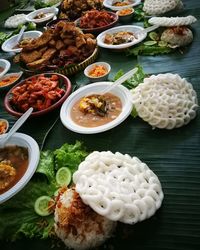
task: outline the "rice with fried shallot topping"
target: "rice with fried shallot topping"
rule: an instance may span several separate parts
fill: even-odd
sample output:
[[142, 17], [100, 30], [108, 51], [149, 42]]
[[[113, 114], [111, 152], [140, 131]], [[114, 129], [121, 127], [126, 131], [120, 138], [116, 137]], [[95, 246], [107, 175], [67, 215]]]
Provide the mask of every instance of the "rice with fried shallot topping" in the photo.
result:
[[55, 211], [55, 231], [58, 237], [64, 242], [67, 247], [75, 249], [87, 249], [91, 248], [96, 247], [104, 243], [105, 240], [111, 236], [116, 226], [116, 222], [111, 221], [93, 211], [91, 208], [83, 203], [79, 195], [73, 187], [69, 189], [63, 189], [59, 194], [57, 199], [57, 203]]

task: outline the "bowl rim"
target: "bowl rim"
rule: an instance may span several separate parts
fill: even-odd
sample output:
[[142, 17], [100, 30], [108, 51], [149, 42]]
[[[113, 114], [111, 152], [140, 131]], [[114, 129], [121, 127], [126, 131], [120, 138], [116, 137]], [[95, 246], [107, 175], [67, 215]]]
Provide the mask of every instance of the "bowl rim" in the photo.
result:
[[117, 14], [111, 11], [103, 10], [105, 11], [111, 15], [115, 18], [114, 21], [104, 26], [93, 28], [81, 28], [79, 25], [79, 23], [80, 19], [84, 16], [80, 17], [74, 21], [75, 25], [83, 31], [83, 32], [88, 33], [96, 33], [104, 31], [104, 30], [112, 27], [117, 23], [119, 18]]
[[41, 75], [57, 75], [63, 79], [64, 81], [64, 85], [66, 86], [66, 90], [65, 93], [58, 101], [48, 108], [40, 111], [33, 112], [30, 116], [31, 117], [36, 117], [47, 114], [48, 113], [54, 110], [62, 105], [62, 104], [65, 100], [70, 94], [72, 87], [71, 81], [70, 81], [68, 77], [59, 73], [50, 73], [46, 72], [48, 73], [43, 73], [28, 77], [21, 81], [12, 88], [9, 90], [4, 99], [4, 106], [8, 113], [9, 113], [14, 116], [19, 117], [23, 115], [23, 113], [15, 111], [10, 104], [9, 97], [11, 94], [14, 88], [15, 88], [22, 84], [26, 81], [34, 77], [37, 77]]
[[[4, 42], [1, 47], [1, 49], [5, 52], [13, 52], [17, 53], [21, 51], [23, 49], [21, 48], [13, 49], [9, 49], [7, 48], [8, 42], [9, 44], [12, 40], [15, 41], [15, 40], [18, 36], [18, 34], [13, 36], [12, 36], [5, 41]], [[42, 34], [42, 32], [37, 30], [33, 30], [31, 31], [25, 31], [24, 34], [25, 36], [31, 34], [31, 33], [34, 34], [38, 34], [38, 36], [39, 38]], [[37, 36], [33, 37], [36, 38], [36, 37]], [[18, 44], [16, 43], [15, 43], [16, 45]]]
[[[38, 9], [31, 12], [26, 16], [26, 20], [30, 22], [35, 22], [33, 23], [39, 24], [47, 21], [54, 17], [56, 14], [57, 16], [58, 10], [58, 9], [59, 8], [55, 7], [51, 6], [53, 7], [47, 7]], [[48, 13], [49, 11], [52, 12], [51, 15], [48, 16], [43, 18], [38, 19], [34, 19], [34, 16], [41, 12]]]
[[[19, 141], [23, 143], [21, 144], [25, 144], [28, 149], [29, 153], [31, 156], [29, 159], [28, 167], [26, 171], [19, 181], [12, 187], [4, 193], [2, 194], [0, 194], [0, 204], [6, 201], [12, 197], [16, 194], [23, 188], [24, 188], [27, 183], [28, 183], [35, 172], [36, 169], [39, 162], [40, 156], [40, 152], [39, 147], [37, 143], [33, 138], [28, 135], [21, 133], [15, 133], [9, 140], [6, 144], [7, 145], [16, 145], [17, 141]], [[5, 135], [0, 135], [0, 137], [2, 137], [6, 135], [4, 134]], [[20, 142], [18, 145], [21, 146]]]
[[120, 10], [126, 6], [127, 8], [129, 7], [133, 7], [139, 5], [141, 2], [141, 0], [133, 0], [135, 1], [131, 4], [123, 6], [113, 6], [110, 4], [111, 0], [104, 0], [103, 3], [103, 4], [105, 7], [110, 9], [114, 11]]
[[0, 90], [6, 89], [10, 87], [18, 81], [19, 81], [19, 80], [22, 76], [23, 75], [23, 71], [18, 71], [20, 72], [14, 72], [3, 75], [0, 79], [0, 81], [9, 76], [16, 75], [18, 75], [18, 77], [15, 81], [11, 83], [6, 85], [0, 86]]
[[3, 77], [9, 70], [11, 66], [11, 64], [8, 60], [4, 59], [0, 59], [0, 64], [2, 62], [4, 65], [0, 67], [4, 67], [4, 70], [0, 73], [0, 77]]
[[5, 122], [6, 124], [6, 131], [5, 129], [4, 133], [0, 134], [1, 135], [5, 134], [7, 132], [9, 128], [9, 124], [8, 120], [4, 119], [5, 118], [0, 118], [0, 122]]
[[98, 82], [87, 85], [83, 87], [82, 87], [71, 94], [70, 96], [63, 104], [60, 111], [60, 118], [63, 125], [68, 129], [74, 132], [81, 134], [95, 134], [107, 131], [117, 126], [123, 122], [130, 114], [132, 110], [133, 105], [131, 100], [132, 98], [131, 92], [125, 87], [121, 85], [111, 90], [110, 93], [117, 95], [121, 100], [123, 105], [123, 101], [125, 102], [124, 103], [122, 111], [117, 118], [110, 122], [100, 126], [94, 127], [84, 127], [77, 124], [71, 119], [71, 114], [70, 116], [71, 109], [76, 101], [78, 100], [89, 93], [93, 92], [98, 92], [97, 88], [104, 88], [109, 85], [113, 83], [114, 82], [105, 81], [101, 81], [103, 82]]
[[[111, 67], [109, 63], [101, 61], [102, 62], [95, 62], [87, 66], [84, 70], [84, 75], [89, 78], [92, 79], [98, 79], [104, 77], [110, 73], [111, 69]], [[107, 69], [108, 71], [103, 75], [95, 77], [91, 76], [88, 74], [90, 69], [92, 69], [93, 65], [94, 66], [96, 65], [104, 65]]]
[[101, 33], [97, 36], [97, 42], [98, 46], [109, 49], [115, 49], [113, 50], [121, 49], [125, 49], [139, 43], [145, 39], [147, 35], [147, 33], [145, 32], [141, 32], [140, 38], [139, 36], [138, 39], [135, 39], [131, 42], [121, 44], [117, 45], [115, 45], [105, 44], [103, 41], [104, 36], [108, 33], [111, 33], [123, 31], [127, 29], [127, 30], [135, 32], [134, 31], [134, 29], [142, 31], [144, 31], [144, 28], [140, 26], [134, 25], [121, 25], [107, 30]]

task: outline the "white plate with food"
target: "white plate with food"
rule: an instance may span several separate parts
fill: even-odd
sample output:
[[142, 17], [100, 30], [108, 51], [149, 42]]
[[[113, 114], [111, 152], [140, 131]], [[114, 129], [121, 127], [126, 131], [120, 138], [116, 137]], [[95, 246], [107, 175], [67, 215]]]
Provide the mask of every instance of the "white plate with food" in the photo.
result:
[[36, 23], [37, 24], [38, 24], [48, 21], [58, 14], [58, 8], [54, 7], [45, 7], [47, 8], [42, 8], [34, 11], [30, 13], [26, 16], [27, 21]]
[[99, 82], [91, 84], [82, 87], [70, 95], [68, 99], [64, 102], [61, 108], [60, 115], [61, 120], [64, 126], [72, 131], [82, 134], [91, 134], [100, 133], [111, 129], [115, 127], [124, 121], [130, 114], [132, 110], [132, 104], [131, 99], [132, 97], [129, 90], [123, 86], [117, 86], [107, 93], [103, 95], [99, 94], [107, 87], [114, 83], [112, 82]]
[[122, 25], [124, 26], [120, 26], [113, 28], [112, 28], [103, 32], [97, 36], [97, 42], [98, 46], [105, 48], [112, 49], [124, 49], [132, 46], [136, 44], [137, 44], [145, 39], [147, 35], [147, 33], [143, 27], [131, 25]]
[[8, 71], [10, 69], [11, 65], [9, 61], [4, 59], [0, 59], [0, 77], [4, 76]]
[[139, 5], [141, 2], [141, 0], [104, 0], [103, 3], [103, 4], [105, 7], [115, 11], [122, 10], [120, 9], [132, 7]]
[[[25, 134], [19, 133], [15, 133], [4, 146], [0, 146], [0, 158], [4, 160], [0, 162], [0, 169], [2, 176], [6, 176], [6, 179], [2, 178], [1, 177], [0, 194], [0, 204], [4, 202], [12, 197], [16, 194], [28, 183], [35, 171], [37, 167], [39, 161], [40, 153], [38, 145], [36, 141], [31, 137]], [[6, 135], [0, 135], [0, 139], [4, 137]], [[6, 173], [6, 175], [3, 174]]]
[[38, 31], [26, 31], [28, 32], [24, 32], [22, 39], [18, 42], [17, 41], [18, 35], [13, 36], [5, 41], [2, 45], [2, 50], [6, 52], [11, 52], [18, 53], [23, 49], [19, 47], [22, 45], [24, 45], [32, 40], [32, 39], [40, 37], [42, 34], [42, 32]]

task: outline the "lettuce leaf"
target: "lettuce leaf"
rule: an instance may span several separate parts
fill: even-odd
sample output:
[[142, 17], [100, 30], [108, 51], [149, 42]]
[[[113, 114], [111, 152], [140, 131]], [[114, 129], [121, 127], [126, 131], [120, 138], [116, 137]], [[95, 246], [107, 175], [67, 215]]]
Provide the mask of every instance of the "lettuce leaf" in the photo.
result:
[[162, 47], [156, 44], [151, 46], [145, 45], [146, 44], [143, 44], [135, 46], [133, 48], [129, 49], [127, 49], [127, 54], [128, 56], [133, 55], [133, 56], [144, 55], [155, 55], [166, 54], [171, 53], [174, 49], [171, 48], [167, 46], [164, 46]]
[[48, 150], [46, 151], [41, 152], [40, 157], [40, 159], [39, 164], [36, 171], [37, 173], [41, 173], [46, 175], [50, 183], [55, 181], [55, 176], [54, 159], [54, 155], [53, 151]]
[[[137, 70], [138, 69], [136, 73], [129, 79], [122, 84], [129, 89], [132, 89], [138, 86], [138, 84], [142, 83], [144, 79], [147, 75], [144, 72], [142, 66], [138, 65], [136, 65]], [[115, 81], [120, 78], [120, 77], [124, 75], [124, 72], [121, 68], [116, 74], [114, 77], [114, 81]]]
[[[146, 75], [141, 65], [136, 65], [137, 69], [138, 69], [136, 73], [129, 79], [122, 84], [129, 89], [132, 89], [136, 87], [141, 83], [142, 83], [145, 77], [147, 77], [147, 73]], [[113, 80], [115, 81], [120, 78], [120, 77], [124, 75], [124, 71], [121, 69], [115, 74], [117, 75], [115, 75]], [[136, 115], [138, 115], [136, 110], [134, 106], [131, 113], [131, 116], [134, 118], [138, 116]]]
[[53, 229], [53, 214], [43, 218], [36, 214], [34, 210], [34, 206], [35, 200], [39, 197], [43, 195], [53, 196], [54, 193], [57, 188], [54, 184], [49, 184], [48, 182], [42, 181], [39, 179], [32, 179], [27, 186], [11, 199], [2, 204], [1, 203], [0, 212], [1, 216], [0, 217], [0, 240], [11, 240], [13, 241], [22, 237], [25, 236], [29, 238], [45, 238], [49, 237], [52, 233]]
[[72, 172], [73, 173], [77, 170], [78, 166], [85, 158], [88, 154], [83, 146], [84, 145], [80, 142], [78, 141], [74, 144], [76, 145], [65, 144], [60, 148], [56, 150], [55, 149], [54, 155], [55, 153], [55, 161], [56, 165], [55, 166], [56, 170], [57, 170], [62, 167], [68, 167]]

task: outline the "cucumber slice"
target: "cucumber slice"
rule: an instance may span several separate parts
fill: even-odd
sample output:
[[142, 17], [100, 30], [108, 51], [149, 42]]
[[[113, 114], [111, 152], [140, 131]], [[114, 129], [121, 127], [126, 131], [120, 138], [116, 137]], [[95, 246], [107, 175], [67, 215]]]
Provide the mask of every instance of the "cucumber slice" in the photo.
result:
[[59, 169], [56, 174], [56, 181], [59, 186], [68, 186], [70, 184], [72, 176], [70, 169], [66, 167], [63, 167]]
[[51, 204], [52, 201], [54, 204], [54, 200], [51, 197], [47, 196], [42, 196], [40, 197], [35, 201], [34, 208], [36, 213], [41, 216], [46, 216], [50, 215], [53, 211], [52, 209], [52, 212], [49, 208]]
[[144, 45], [151, 46], [157, 44], [157, 42], [155, 41], [149, 41], [151, 40], [144, 42]]
[[159, 39], [159, 35], [155, 32], [151, 32], [150, 31], [149, 36], [153, 41], [158, 41]]

